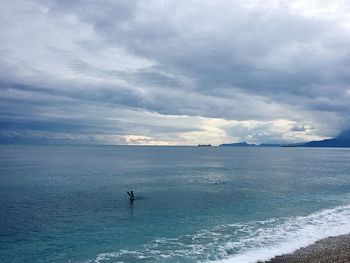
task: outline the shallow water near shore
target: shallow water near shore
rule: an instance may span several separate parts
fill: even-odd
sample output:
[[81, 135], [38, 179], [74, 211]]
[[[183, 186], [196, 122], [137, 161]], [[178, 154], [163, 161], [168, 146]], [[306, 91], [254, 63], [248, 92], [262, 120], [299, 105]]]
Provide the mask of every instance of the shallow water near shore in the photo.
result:
[[[253, 262], [267, 259], [277, 254], [286, 253], [330, 235], [346, 234], [350, 232], [350, 149], [302, 148], [143, 147], [138, 146], [0, 146], [0, 262], [209, 262]], [[138, 198], [133, 202], [129, 201], [126, 191], [133, 189]]]

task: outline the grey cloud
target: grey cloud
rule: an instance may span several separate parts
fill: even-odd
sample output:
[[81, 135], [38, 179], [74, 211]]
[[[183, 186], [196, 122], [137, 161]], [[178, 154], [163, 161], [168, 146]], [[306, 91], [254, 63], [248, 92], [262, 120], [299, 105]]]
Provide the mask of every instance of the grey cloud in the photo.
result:
[[[92, 110], [98, 108], [110, 109], [118, 120], [118, 111], [129, 110], [158, 113], [164, 115], [198, 116], [228, 120], [261, 120], [286, 119], [301, 123], [312, 123], [319, 135], [330, 136], [349, 125], [350, 98], [349, 55], [350, 38], [342, 24], [350, 19], [344, 15], [350, 6], [343, 2], [344, 16], [308, 16], [293, 8], [291, 3], [274, 1], [248, 6], [247, 1], [223, 1], [209, 2], [185, 1], [169, 1], [165, 3], [158, 1], [50, 1], [27, 2], [35, 4], [27, 15], [39, 10], [43, 22], [47, 18], [54, 29], [71, 24], [77, 27], [66, 38], [71, 41], [44, 46], [43, 56], [49, 55], [48, 60], [61, 65], [54, 77], [44, 68], [34, 67], [29, 70], [30, 64], [22, 63], [20, 55], [31, 51], [21, 50], [22, 46], [0, 47], [0, 54], [4, 55], [0, 68], [0, 90], [4, 96], [0, 100], [3, 119], [9, 118], [4, 126], [20, 130], [26, 126], [35, 130], [35, 120], [40, 111], [83, 116], [83, 108], [86, 112], [86, 121], [95, 123], [86, 127], [83, 122], [77, 126], [70, 126], [62, 120], [55, 120], [55, 124], [43, 119], [37, 126], [47, 131], [52, 126], [60, 126], [59, 132], [71, 130], [75, 132], [102, 134], [112, 132], [114, 126], [107, 119], [114, 116], [108, 113], [93, 114]], [[119, 122], [114, 132], [121, 135], [133, 132], [141, 134], [163, 134], [175, 132], [201, 131], [200, 127], [167, 127], [150, 118], [149, 124], [144, 123], [139, 127], [126, 121]], [[100, 60], [109, 59], [108, 53], [100, 57], [102, 51], [114, 52], [114, 48], [122, 49], [130, 56], [150, 61], [152, 65], [131, 68], [126, 67], [109, 68], [107, 63], [102, 65]], [[275, 133], [268, 125], [253, 133], [255, 140], [276, 141], [282, 138], [283, 134]], [[33, 117], [32, 123], [14, 123], [11, 117], [14, 113], [19, 114], [22, 110]], [[247, 137], [249, 132], [237, 128], [226, 132], [231, 136]], [[39, 43], [45, 42], [45, 34], [32, 33]], [[1, 30], [6, 40], [10, 41], [8, 30], [5, 23]], [[26, 17], [17, 14], [13, 19], [17, 19], [25, 25]], [[75, 36], [79, 31], [79, 27], [84, 27], [85, 32], [80, 38]], [[291, 132], [302, 132], [301, 126], [292, 127]], [[6, 2], [11, 7], [19, 6], [20, 2]], [[60, 78], [60, 73], [65, 74], [66, 69], [70, 75], [66, 78]], [[17, 59], [17, 64], [8, 62]], [[11, 25], [11, 15], [7, 19]], [[45, 57], [37, 59], [45, 61]]]
[[[348, 82], [347, 47], [343, 46], [341, 50], [332, 48], [337, 39], [332, 32], [339, 30], [337, 21], [329, 21], [321, 19], [312, 19], [293, 13], [288, 9], [288, 5], [282, 6], [278, 10], [258, 9], [248, 10], [238, 1], [234, 7], [230, 4], [228, 9], [236, 15], [230, 16], [225, 9], [227, 4], [220, 2], [216, 5], [211, 5], [217, 13], [223, 13], [219, 16], [214, 16], [208, 12], [208, 4], [203, 4], [203, 10], [192, 10], [197, 7], [192, 4], [184, 5], [183, 1], [176, 5], [172, 2], [173, 6], [178, 8], [179, 13], [172, 14], [171, 19], [158, 12], [156, 1], [141, 5], [135, 1], [131, 1], [130, 9], [123, 18], [124, 23], [120, 23], [120, 17], [112, 18], [106, 14], [101, 16], [81, 11], [74, 13], [83, 20], [93, 25], [98, 33], [111, 43], [118, 42], [139, 55], [154, 59], [165, 69], [181, 74], [198, 81], [197, 88], [199, 93], [209, 93], [215, 96], [217, 88], [226, 87], [238, 87], [244, 91], [271, 97], [277, 99], [285, 96], [275, 98], [277, 94], [296, 95], [302, 97], [319, 97], [332, 95], [334, 91], [329, 86]], [[189, 8], [194, 12], [193, 21], [190, 16], [182, 18], [181, 11], [185, 12]], [[106, 6], [118, 13], [122, 8], [107, 1]], [[205, 22], [211, 18], [212, 25], [217, 26], [215, 31], [206, 28]], [[90, 5], [84, 3], [85, 10], [94, 10], [98, 7], [90, 1]], [[342, 39], [343, 43], [349, 43], [349, 39]], [[338, 91], [346, 89], [338, 86]], [[192, 23], [183, 24], [191, 19]], [[288, 99], [284, 99], [283, 103], [288, 103]], [[148, 82], [141, 77], [140, 81]], [[179, 19], [184, 18], [184, 23]], [[157, 78], [152, 78], [151, 83]], [[164, 85], [168, 84], [165, 79]]]
[[290, 130], [292, 131], [301, 132], [305, 132], [306, 130], [304, 126], [302, 125], [295, 125], [297, 126], [293, 126]]
[[[97, 94], [84, 94], [80, 96], [62, 91], [55, 90], [53, 91], [37, 87], [33, 87], [26, 85], [11, 85], [7, 84], [5, 91], [16, 92], [26, 92], [23, 97], [17, 95], [13, 96], [4, 96], [0, 99], [2, 116], [0, 122], [0, 129], [1, 135], [5, 138], [15, 138], [21, 141], [25, 142], [25, 136], [35, 140], [41, 137], [39, 133], [45, 134], [46, 138], [56, 139], [55, 134], [59, 133], [58, 137], [61, 138], [63, 133], [68, 134], [66, 138], [79, 138], [80, 141], [96, 136], [111, 135], [143, 134], [149, 136], [156, 134], [163, 136], [173, 135], [173, 138], [176, 133], [200, 131], [201, 129], [193, 125], [181, 125], [181, 123], [170, 123], [164, 124], [164, 121], [157, 121], [156, 117], [142, 115], [142, 112], [138, 113], [143, 117], [135, 117], [135, 113], [127, 111], [124, 103], [119, 104], [97, 96]], [[54, 134], [51, 137], [48, 133]], [[95, 102], [99, 102], [97, 106]]]

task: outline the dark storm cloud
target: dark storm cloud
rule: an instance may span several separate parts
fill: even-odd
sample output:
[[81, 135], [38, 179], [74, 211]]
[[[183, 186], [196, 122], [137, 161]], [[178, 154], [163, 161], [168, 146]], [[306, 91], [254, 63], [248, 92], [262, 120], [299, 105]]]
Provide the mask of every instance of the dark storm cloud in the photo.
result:
[[[5, 90], [15, 93], [13, 97], [3, 97], [1, 107], [4, 114], [0, 127], [1, 130], [8, 129], [8, 130], [25, 129], [47, 131], [53, 131], [75, 133], [114, 134], [127, 134], [137, 127], [137, 123], [130, 123], [126, 120], [120, 121], [117, 118], [119, 112], [121, 116], [128, 117], [128, 113], [121, 113], [122, 109], [140, 107], [143, 99], [137, 100], [127, 92], [118, 91], [118, 97], [114, 91], [103, 90], [99, 92], [94, 88], [90, 91], [82, 90], [53, 90], [25, 85], [8, 85], [2, 84], [2, 87], [7, 86]], [[153, 132], [167, 133], [172, 132], [199, 131], [199, 128], [173, 127], [162, 127], [160, 123], [154, 126], [151, 119], [148, 123], [143, 123], [143, 129], [147, 129]], [[110, 118], [105, 119], [108, 115], [107, 111], [111, 111]], [[94, 106], [99, 101], [99, 107]], [[19, 96], [15, 94], [25, 94], [23, 96]], [[26, 112], [22, 112], [25, 106]], [[43, 108], [46, 112], [41, 112]], [[133, 98], [128, 99], [129, 95]], [[61, 108], [64, 104], [64, 109]]]
[[[336, 95], [338, 99], [347, 92], [349, 79], [349, 53], [346, 44], [350, 44], [350, 38], [344, 37], [340, 41], [334, 32], [340, 31], [338, 20], [330, 21], [321, 17], [305, 16], [292, 11], [288, 5], [281, 2], [280, 6], [274, 9], [267, 5], [262, 5], [252, 9], [246, 8], [240, 1], [226, 2], [219, 1], [216, 5], [205, 2], [201, 5], [170, 2], [169, 6], [164, 8], [165, 12], [174, 11], [170, 18], [158, 11], [163, 11], [159, 2], [139, 3], [135, 1], [121, 2], [117, 6], [108, 1], [100, 11], [98, 3], [90, 2], [77, 3], [61, 6], [61, 10], [74, 13], [82, 20], [92, 25], [97, 33], [107, 41], [121, 44], [137, 54], [157, 61], [163, 69], [197, 80], [195, 87], [199, 93], [215, 95], [218, 89], [229, 87], [234, 94], [237, 88], [253, 94], [261, 94], [288, 103], [290, 95], [312, 98], [325, 98]], [[149, 79], [149, 83], [156, 82], [165, 86], [169, 86], [169, 78], [162, 79], [154, 71]], [[323, 105], [317, 103], [309, 107], [327, 111], [332, 101]], [[146, 78], [139, 74], [139, 82], [148, 83]], [[189, 9], [190, 16], [182, 15]], [[342, 110], [349, 111], [348, 106]], [[106, 9], [111, 12], [103, 13]], [[308, 107], [309, 103], [302, 106]], [[113, 16], [107, 15], [113, 12]]]
[[[250, 138], [256, 141], [279, 141], [295, 133], [297, 139], [309, 136], [332, 136], [349, 125], [350, 100], [350, 62], [349, 5], [342, 1], [326, 1], [322, 5], [316, 1], [305, 2], [269, 1], [105, 1], [62, 1], [50, 0], [21, 2], [5, 1], [2, 21], [0, 53], [2, 57], [0, 66], [2, 127], [12, 131], [28, 130], [66, 133], [104, 135], [123, 135], [138, 134], [167, 140], [172, 135], [177, 141], [185, 133], [194, 133], [204, 131], [214, 134], [226, 133], [227, 138]], [[258, 127], [235, 123], [234, 121], [261, 121]], [[26, 121], [19, 121], [14, 116], [29, 116]], [[281, 132], [275, 132], [275, 127], [284, 123]], [[217, 125], [212, 130], [209, 125]]]

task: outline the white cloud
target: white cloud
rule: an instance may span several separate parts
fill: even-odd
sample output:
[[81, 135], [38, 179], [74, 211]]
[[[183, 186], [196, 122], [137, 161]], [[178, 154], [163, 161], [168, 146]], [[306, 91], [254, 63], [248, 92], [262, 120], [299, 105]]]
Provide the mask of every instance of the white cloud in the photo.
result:
[[[67, 139], [92, 140], [114, 143], [176, 144], [219, 143], [244, 140], [254, 143], [303, 141], [331, 136], [350, 125], [348, 100], [350, 28], [349, 2], [344, 0], [332, 1], [252, 1], [224, 0], [214, 1], [116, 1], [2, 1], [0, 15], [0, 109], [3, 134], [24, 134], [24, 128], [39, 138], [41, 133], [48, 137], [64, 138], [66, 130]], [[48, 122], [55, 126], [55, 131], [48, 131]]]

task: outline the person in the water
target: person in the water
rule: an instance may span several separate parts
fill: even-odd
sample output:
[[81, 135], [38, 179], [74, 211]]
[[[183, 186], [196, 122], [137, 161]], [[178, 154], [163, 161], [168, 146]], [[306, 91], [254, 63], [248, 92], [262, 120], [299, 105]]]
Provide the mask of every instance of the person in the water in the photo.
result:
[[127, 192], [129, 196], [129, 198], [132, 202], [133, 201], [136, 199], [132, 190], [129, 192], [128, 190]]

